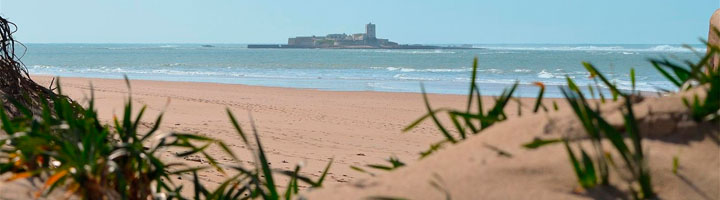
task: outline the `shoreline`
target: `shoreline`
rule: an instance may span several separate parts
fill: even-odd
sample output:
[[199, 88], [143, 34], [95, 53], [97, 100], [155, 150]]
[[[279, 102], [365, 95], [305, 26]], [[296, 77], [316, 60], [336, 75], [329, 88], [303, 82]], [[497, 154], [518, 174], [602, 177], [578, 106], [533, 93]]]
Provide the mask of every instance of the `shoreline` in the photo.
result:
[[[235, 85], [249, 87], [259, 87], [281, 89], [304, 90], [318, 91], [325, 92], [367, 92], [390, 93], [417, 94], [421, 94], [420, 92], [398, 91], [367, 90], [338, 90], [315, 88], [293, 87], [271, 86], [261, 85], [257, 85], [238, 83], [215, 82], [205, 81], [196, 81], [188, 80], [184, 81], [166, 80], [142, 79], [133, 79], [129, 77], [128, 78], [131, 82], [136, 81], [166, 82], [183, 83], [193, 83], [208, 84], [231, 85]], [[124, 80], [124, 78], [100, 77], [102, 78], [94, 77], [74, 76], [55, 76], [51, 74], [32, 74], [31, 72], [30, 76], [34, 81], [36, 77], [44, 81], [49, 80], [55, 77], [59, 77], [61, 80], [70, 79], [76, 79], [99, 80]], [[467, 94], [441, 93], [435, 93], [429, 92], [426, 94], [443, 95], [464, 96]], [[521, 98], [530, 98], [535, 99], [532, 97], [518, 97]], [[493, 97], [493, 95], [482, 95], [485, 96]]]
[[[393, 93], [422, 94], [419, 90], [423, 81], [417, 81], [417, 85], [418, 91], [405, 91], [398, 89], [400, 91], [378, 89], [374, 90], [336, 89], [328, 88], [310, 87], [298, 86], [300, 87], [284, 86], [277, 86], [261, 84], [236, 83], [232, 82], [212, 81], [202, 79], [198, 80], [173, 80], [169, 79], [163, 80], [148, 78], [133, 79], [129, 77], [131, 81], [136, 80], [148, 81], [171, 82], [201, 83], [231, 85], [238, 85], [254, 87], [262, 87], [307, 90], [334, 92], [370, 92]], [[531, 83], [518, 83], [518, 90], [514, 97], [522, 99], [535, 99], [540, 88]], [[495, 97], [502, 89], [510, 88], [513, 84], [497, 83], [480, 83], [482, 96]], [[106, 77], [76, 76], [71, 76], [36, 73], [30, 73], [31, 77], [42, 77], [46, 78], [59, 77], [63, 79], [68, 78], [91, 79], [124, 80], [120, 77]], [[546, 85], [546, 89], [544, 99], [564, 99], [561, 95], [559, 89], [562, 85]], [[459, 93], [453, 92], [436, 92], [437, 88], [432, 89], [426, 86], [430, 85], [425, 83], [427, 94], [446, 95], [467, 96], [466, 92]], [[654, 91], [638, 90], [641, 96], [652, 97], [656, 97], [661, 96], [662, 91]], [[610, 96], [609, 90], [604, 88], [604, 93], [606, 97]], [[581, 89], [586, 93], [589, 93], [584, 85]], [[588, 99], [600, 99], [599, 95], [598, 97], [588, 97]], [[487, 90], [493, 91], [488, 95]], [[625, 89], [620, 89], [623, 91], [630, 91]]]

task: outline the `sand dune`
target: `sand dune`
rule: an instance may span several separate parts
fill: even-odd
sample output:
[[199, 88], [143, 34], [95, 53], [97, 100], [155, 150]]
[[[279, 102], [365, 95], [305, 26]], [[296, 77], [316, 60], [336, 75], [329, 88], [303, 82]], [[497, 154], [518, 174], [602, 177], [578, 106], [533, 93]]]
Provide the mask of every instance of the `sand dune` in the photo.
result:
[[[481, 134], [453, 147], [447, 149], [414, 164], [375, 178], [363, 180], [356, 183], [330, 187], [306, 193], [307, 199], [365, 199], [369, 197], [391, 197], [413, 199], [588, 199], [592, 198], [607, 199], [616, 199], [618, 190], [627, 192], [627, 187], [614, 171], [611, 178], [614, 188], [601, 188], [590, 191], [583, 191], [579, 189], [565, 149], [561, 144], [533, 150], [523, 149], [521, 145], [537, 137], [544, 138], [554, 138], [565, 136], [578, 138], [584, 134], [576, 117], [569, 109], [562, 110], [545, 115], [529, 115], [509, 120], [493, 126]], [[648, 98], [634, 106], [637, 119], [641, 124], [641, 131], [646, 137], [643, 141], [649, 160], [654, 188], [662, 199], [720, 199], [720, 151], [717, 138], [720, 131], [718, 124], [698, 124], [689, 119], [687, 110], [679, 95], [660, 98]], [[617, 104], [606, 104], [603, 109], [608, 111], [605, 115], [614, 126], [622, 127], [622, 119], [617, 108]], [[503, 157], [483, 146], [491, 144], [513, 154], [512, 158]], [[680, 159], [680, 167], [677, 174], [672, 173], [672, 160], [675, 155]], [[437, 183], [440, 187], [433, 187], [431, 182]]]

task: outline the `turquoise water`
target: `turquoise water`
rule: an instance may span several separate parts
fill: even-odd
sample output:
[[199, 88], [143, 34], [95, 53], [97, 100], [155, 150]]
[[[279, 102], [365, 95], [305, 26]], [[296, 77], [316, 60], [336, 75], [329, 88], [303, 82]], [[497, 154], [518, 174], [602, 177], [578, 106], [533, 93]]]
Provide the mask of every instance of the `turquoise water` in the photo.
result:
[[665, 57], [678, 60], [690, 59], [697, 60], [697, 55], [679, 45], [474, 45], [480, 49], [458, 50], [380, 50], [282, 49], [247, 49], [246, 45], [216, 44], [212, 47], [203, 47], [198, 44], [27, 44], [27, 51], [22, 59], [32, 74], [45, 74], [70, 77], [121, 78], [125, 74], [131, 79], [211, 82], [346, 91], [420, 92], [420, 82], [424, 84], [428, 92], [435, 93], [462, 94], [467, 92], [473, 58], [477, 57], [479, 61], [478, 81], [484, 95], [496, 95], [516, 81], [520, 83], [519, 96], [536, 96], [538, 88], [531, 86], [531, 82], [540, 81], [549, 86], [547, 96], [560, 97], [558, 86], [563, 85], [565, 76], [570, 76], [582, 85], [592, 83], [580, 62], [589, 61], [597, 66], [622, 88], [630, 89], [629, 73], [630, 67], [635, 67], [637, 76], [637, 89], [644, 91], [656, 91], [660, 88], [673, 89], [672, 85], [661, 77], [646, 59]]

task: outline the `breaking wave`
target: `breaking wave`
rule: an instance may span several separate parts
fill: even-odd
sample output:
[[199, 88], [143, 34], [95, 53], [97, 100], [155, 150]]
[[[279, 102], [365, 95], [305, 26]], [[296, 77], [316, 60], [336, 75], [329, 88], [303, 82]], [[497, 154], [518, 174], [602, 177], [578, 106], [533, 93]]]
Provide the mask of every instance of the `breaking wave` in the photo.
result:
[[364, 52], [384, 53], [388, 53], [407, 54], [453, 54], [457, 53], [455, 51], [439, 50], [364, 50]]
[[[472, 68], [463, 68], [457, 69], [439, 68], [423, 69], [419, 69], [403, 67], [386, 67], [385, 70], [390, 71], [412, 72], [467, 72], [472, 70]], [[378, 68], [373, 68], [376, 69]]]
[[[633, 52], [691, 52], [691, 50], [687, 48], [682, 46], [666, 45], [658, 45], [645, 48], [630, 48], [622, 46], [600, 46], [590, 45], [588, 46], [540, 46], [536, 47], [512, 46], [477, 46], [479, 47], [494, 50], [515, 50], [538, 51], [620, 51], [624, 54], [633, 54]], [[702, 52], [706, 50], [705, 48], [694, 48], [694, 50]]]
[[412, 77], [405, 74], [397, 74], [393, 76], [393, 78], [403, 80], [407, 80], [424, 81], [435, 81], [440, 80], [439, 78], [435, 78], [419, 77]]

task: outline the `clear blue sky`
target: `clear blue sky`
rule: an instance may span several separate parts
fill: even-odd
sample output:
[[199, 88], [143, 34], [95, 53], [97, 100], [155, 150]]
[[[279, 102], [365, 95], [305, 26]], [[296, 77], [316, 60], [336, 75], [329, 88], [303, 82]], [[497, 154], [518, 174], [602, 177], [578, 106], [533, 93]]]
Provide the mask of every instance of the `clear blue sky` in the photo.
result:
[[371, 21], [377, 24], [377, 36], [402, 43], [578, 43], [664, 44], [697, 43], [699, 37], [707, 37], [709, 18], [713, 11], [720, 6], [720, 0], [497, 0], [460, 0], [452, 1], [408, 0], [320, 1], [276, 0], [262, 1], [216, 0], [1, 0], [1, 13], [19, 26], [18, 39], [27, 43], [285, 43], [288, 37], [300, 35], [323, 35], [329, 33], [355, 33], [364, 31], [364, 24]]

